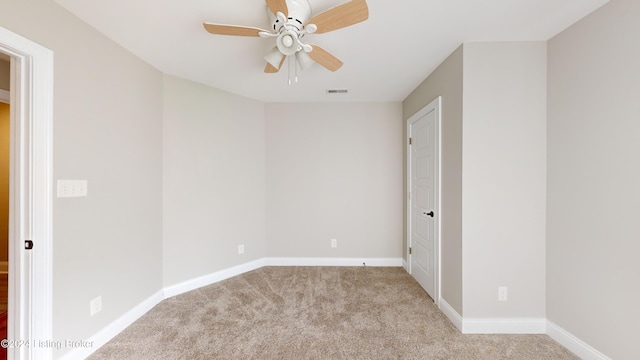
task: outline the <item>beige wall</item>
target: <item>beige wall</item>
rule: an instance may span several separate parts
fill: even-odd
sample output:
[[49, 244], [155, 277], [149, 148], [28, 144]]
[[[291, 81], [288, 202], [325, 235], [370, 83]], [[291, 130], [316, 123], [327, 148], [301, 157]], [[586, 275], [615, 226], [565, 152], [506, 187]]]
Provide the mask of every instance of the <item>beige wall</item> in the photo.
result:
[[[267, 172], [267, 255], [271, 257], [397, 258], [402, 258], [402, 132], [400, 103], [309, 103], [305, 104], [266, 104]], [[329, 247], [332, 237], [338, 240], [337, 248]]]
[[[546, 199], [546, 42], [501, 42], [497, 43], [465, 43], [464, 50], [463, 186], [463, 288], [464, 300], [463, 313], [465, 318], [545, 318], [545, 221]], [[508, 302], [498, 302], [498, 286], [508, 286]]]
[[549, 41], [549, 125], [548, 178], [547, 313], [550, 320], [613, 359], [628, 360], [638, 358], [638, 324], [640, 320], [640, 260], [640, 231], [638, 225], [640, 214], [640, 100], [640, 43], [637, 38], [640, 33], [640, 2], [629, 0], [613, 0], [602, 8]]
[[[441, 156], [442, 160], [441, 187], [442, 195], [441, 200], [442, 266], [442, 298], [461, 315], [463, 302], [462, 295], [462, 152], [463, 80], [463, 47], [460, 46], [422, 83], [403, 101], [403, 142], [404, 160], [402, 164], [406, 164], [406, 120], [437, 97], [442, 95], [442, 99]], [[403, 171], [403, 194], [407, 194], [406, 185], [406, 167]], [[404, 224], [403, 250], [407, 247], [406, 226]], [[406, 220], [406, 196], [403, 196], [403, 205], [404, 217]]]
[[[266, 215], [265, 210], [265, 107], [262, 103], [199, 84], [169, 76], [164, 76], [163, 167], [163, 284], [168, 286], [209, 274], [265, 256]], [[245, 253], [239, 256], [237, 247], [241, 244], [245, 245]]]
[[9, 104], [0, 102], [0, 261], [8, 261], [8, 234], [9, 212], [9, 178], [10, 156], [10, 108]]
[[[162, 172], [162, 74], [132, 55], [51, 1], [43, 0], [4, 0], [0, 14], [0, 25], [52, 50], [54, 55], [53, 179], [87, 179], [89, 196], [85, 198], [53, 198], [53, 340], [86, 339], [162, 288], [161, 186]], [[89, 300], [102, 295], [102, 313], [89, 317]], [[72, 349], [53, 351], [56, 357]]]

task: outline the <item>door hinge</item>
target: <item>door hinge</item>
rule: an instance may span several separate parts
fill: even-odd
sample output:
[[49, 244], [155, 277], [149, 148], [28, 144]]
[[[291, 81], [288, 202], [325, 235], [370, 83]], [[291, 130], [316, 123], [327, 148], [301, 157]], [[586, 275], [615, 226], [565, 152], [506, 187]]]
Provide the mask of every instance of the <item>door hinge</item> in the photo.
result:
[[33, 241], [31, 240], [25, 240], [25, 249], [28, 250], [32, 250], [33, 248]]
[[409, 255], [413, 254], [412, 253], [412, 247], [409, 247]]
[[412, 145], [412, 139], [413, 138], [409, 137], [409, 145]]

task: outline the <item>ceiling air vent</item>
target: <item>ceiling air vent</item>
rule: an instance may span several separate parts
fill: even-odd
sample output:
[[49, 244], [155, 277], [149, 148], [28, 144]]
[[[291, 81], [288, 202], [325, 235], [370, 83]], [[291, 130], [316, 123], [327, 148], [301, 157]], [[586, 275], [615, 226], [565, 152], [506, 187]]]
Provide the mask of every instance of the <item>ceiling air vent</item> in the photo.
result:
[[348, 92], [348, 90], [346, 89], [328, 89], [327, 92], [327, 94], [347, 94]]

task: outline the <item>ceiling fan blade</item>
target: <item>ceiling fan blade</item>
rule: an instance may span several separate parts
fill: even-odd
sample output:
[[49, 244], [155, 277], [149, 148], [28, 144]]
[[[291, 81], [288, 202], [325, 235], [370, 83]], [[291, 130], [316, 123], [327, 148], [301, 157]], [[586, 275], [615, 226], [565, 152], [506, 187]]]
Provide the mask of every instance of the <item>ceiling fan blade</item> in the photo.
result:
[[204, 22], [203, 25], [206, 30], [210, 33], [220, 35], [246, 36], [259, 37], [261, 32], [265, 32], [269, 33], [269, 31], [258, 28], [250, 27], [216, 24]]
[[325, 50], [316, 45], [310, 44], [313, 49], [311, 52], [308, 52], [308, 55], [316, 62], [331, 71], [334, 72], [341, 68], [344, 63], [336, 57]]
[[287, 18], [288, 14], [288, 9], [286, 4], [286, 0], [266, 0], [267, 5], [270, 10], [273, 14], [277, 14], [278, 11], [282, 12]]
[[265, 55], [264, 59], [276, 69], [280, 69], [284, 56], [279, 50], [277, 46], [275, 46]]
[[369, 16], [369, 12], [366, 0], [353, 0], [332, 8], [311, 18], [307, 23], [316, 25], [317, 29], [316, 33], [324, 33], [345, 27], [367, 20]]
[[283, 55], [278, 68], [276, 68], [272, 65], [269, 63], [268, 62], [264, 70], [265, 73], [277, 73], [282, 66], [286, 58], [284, 55]]

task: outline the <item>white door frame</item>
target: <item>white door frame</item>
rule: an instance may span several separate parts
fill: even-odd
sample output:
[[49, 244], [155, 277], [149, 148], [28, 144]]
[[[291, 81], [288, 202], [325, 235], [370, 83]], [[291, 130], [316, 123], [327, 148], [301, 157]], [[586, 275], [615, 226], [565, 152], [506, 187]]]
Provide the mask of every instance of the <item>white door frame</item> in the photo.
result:
[[[53, 52], [0, 26], [0, 51], [11, 56], [11, 176], [9, 236], [9, 291], [8, 338], [12, 340], [30, 341], [30, 346], [9, 347], [7, 359], [51, 359], [51, 349], [44, 346], [37, 346], [38, 341], [52, 340], [52, 139], [53, 99]], [[25, 240], [32, 240], [34, 244], [33, 250], [25, 250]]]
[[436, 165], [435, 204], [435, 208], [436, 215], [434, 219], [435, 227], [435, 260], [434, 269], [435, 273], [434, 277], [436, 282], [435, 287], [434, 301], [436, 306], [440, 307], [441, 299], [441, 209], [441, 117], [441, 96], [439, 96], [408, 119], [406, 124], [407, 134], [406, 151], [407, 155], [406, 172], [407, 199], [406, 206], [406, 222], [407, 244], [406, 252], [408, 272], [412, 275], [412, 269], [410, 249], [412, 246], [411, 223], [412, 216], [411, 214], [412, 210], [410, 194], [412, 188], [411, 177], [411, 145], [408, 141], [411, 136], [411, 123], [417, 119], [427, 114], [432, 111], [436, 110], [436, 140], [435, 153]]

